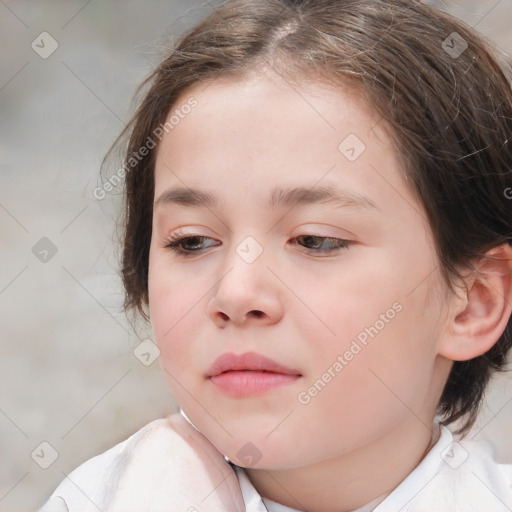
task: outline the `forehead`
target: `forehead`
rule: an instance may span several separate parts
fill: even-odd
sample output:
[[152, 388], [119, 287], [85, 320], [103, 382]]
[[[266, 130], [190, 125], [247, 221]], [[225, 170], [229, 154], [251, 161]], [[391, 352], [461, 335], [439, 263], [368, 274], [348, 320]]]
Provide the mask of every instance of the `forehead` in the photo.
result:
[[[173, 107], [169, 117], [193, 98], [198, 104], [187, 116], [182, 116], [178, 123], [166, 137], [168, 145], [179, 144], [181, 136], [187, 137], [189, 143], [214, 140], [218, 144], [225, 142], [232, 152], [237, 148], [230, 142], [233, 136], [244, 136], [244, 146], [237, 149], [246, 153], [271, 137], [278, 136], [263, 154], [275, 156], [286, 142], [293, 143], [305, 138], [311, 140], [324, 139], [326, 144], [333, 143], [336, 150], [343, 132], [351, 129], [363, 140], [383, 134], [380, 116], [361, 99], [361, 95], [352, 88], [333, 87], [319, 82], [292, 83], [277, 73], [270, 71], [238, 79], [221, 78], [205, 84], [197, 84], [183, 91]], [[295, 153], [308, 149], [294, 146]]]
[[395, 200], [406, 195], [411, 203], [415, 201], [404, 187], [401, 169], [384, 121], [351, 90], [310, 82], [301, 85], [293, 84], [274, 72], [238, 80], [219, 79], [207, 84], [198, 84], [184, 91], [173, 106], [170, 116], [192, 100], [196, 103], [163, 138], [158, 148], [155, 172], [155, 199], [170, 187], [216, 188], [217, 195], [222, 196], [236, 190], [237, 198], [259, 195], [266, 199], [271, 189], [296, 186], [311, 187], [328, 183], [361, 196], [365, 196], [375, 203]]

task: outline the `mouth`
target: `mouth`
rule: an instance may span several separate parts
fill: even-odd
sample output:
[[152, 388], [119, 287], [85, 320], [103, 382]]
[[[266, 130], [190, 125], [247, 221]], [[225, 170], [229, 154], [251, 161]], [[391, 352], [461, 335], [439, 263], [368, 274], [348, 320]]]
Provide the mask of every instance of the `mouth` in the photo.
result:
[[249, 352], [241, 355], [226, 353], [217, 358], [208, 371], [208, 377], [217, 389], [228, 396], [237, 397], [260, 394], [277, 387], [292, 383], [303, 376], [299, 371], [285, 366], [254, 352]]

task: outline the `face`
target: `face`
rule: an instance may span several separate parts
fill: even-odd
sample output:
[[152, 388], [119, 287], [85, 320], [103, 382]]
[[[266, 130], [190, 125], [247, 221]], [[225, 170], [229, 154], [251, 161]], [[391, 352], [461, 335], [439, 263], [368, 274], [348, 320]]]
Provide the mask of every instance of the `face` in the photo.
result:
[[[319, 84], [293, 88], [277, 75], [268, 74], [239, 81], [217, 81], [189, 89], [177, 102], [174, 110], [190, 101], [198, 103], [164, 136], [158, 150], [155, 172], [155, 198], [149, 265], [149, 296], [151, 320], [164, 374], [174, 395], [191, 421], [223, 454], [240, 466], [278, 469], [296, 467], [340, 455], [371, 442], [405, 422], [417, 421], [432, 409], [437, 360], [438, 332], [443, 304], [433, 240], [422, 209], [404, 183], [398, 160], [384, 129], [384, 122], [351, 93]], [[225, 354], [241, 356], [238, 367], [228, 358], [227, 366], [211, 369], [216, 359]], [[246, 356], [247, 352], [265, 357], [280, 367]]]

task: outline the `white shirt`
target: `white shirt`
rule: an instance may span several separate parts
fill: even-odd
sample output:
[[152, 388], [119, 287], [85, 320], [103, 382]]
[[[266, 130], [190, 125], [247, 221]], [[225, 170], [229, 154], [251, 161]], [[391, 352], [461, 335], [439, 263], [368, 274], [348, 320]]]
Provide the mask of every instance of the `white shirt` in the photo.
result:
[[[493, 461], [489, 444], [475, 441], [456, 441], [448, 428], [441, 426], [441, 434], [439, 439], [420, 463], [381, 503], [371, 510], [375, 512], [512, 512], [512, 464], [500, 464]], [[248, 510], [259, 512], [300, 512], [295, 509], [277, 503], [260, 496], [242, 468], [235, 467], [245, 503], [251, 506]], [[366, 510], [364, 506], [355, 512]]]
[[[495, 461], [489, 444], [480, 441], [456, 440], [448, 428], [442, 426], [439, 439], [416, 468], [382, 501], [374, 508], [363, 507], [354, 512], [372, 510], [376, 512], [512, 512], [512, 464], [502, 464]], [[150, 426], [162, 420], [158, 420], [147, 425], [127, 439], [101, 454], [88, 460], [73, 471], [57, 488], [39, 512], [85, 512], [101, 510], [107, 512], [112, 510], [106, 505], [111, 492], [120, 492], [114, 483], [130, 461], [130, 451], [139, 446], [142, 433], [146, 435]], [[254, 487], [243, 469], [230, 463], [237, 477], [244, 503], [235, 509], [250, 512], [299, 512], [294, 509], [261, 497]], [[188, 492], [191, 497], [195, 490], [182, 488], [185, 484], [181, 481], [176, 493], [186, 497]], [[180, 500], [178, 509], [184, 512], [197, 510], [211, 512], [205, 508], [185, 507]], [[122, 492], [130, 492], [136, 485], [127, 485]], [[151, 473], [153, 467], [142, 468], [142, 474]], [[382, 466], [384, 471], [393, 461], [385, 461]], [[179, 474], [180, 468], [173, 468]]]

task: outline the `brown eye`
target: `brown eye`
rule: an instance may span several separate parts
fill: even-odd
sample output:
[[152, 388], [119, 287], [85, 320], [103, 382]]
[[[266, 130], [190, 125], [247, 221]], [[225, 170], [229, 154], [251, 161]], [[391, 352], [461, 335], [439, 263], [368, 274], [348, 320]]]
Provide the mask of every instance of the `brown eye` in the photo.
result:
[[347, 240], [335, 238], [312, 235], [302, 235], [295, 238], [301, 246], [305, 247], [308, 251], [322, 253], [337, 252], [342, 250], [348, 248], [351, 242]]
[[169, 237], [166, 241], [164, 247], [170, 249], [175, 252], [182, 255], [188, 255], [196, 253], [204, 249], [203, 244], [206, 240], [212, 240], [211, 238], [203, 236], [177, 236], [175, 237]]

